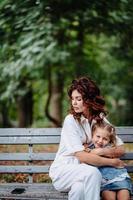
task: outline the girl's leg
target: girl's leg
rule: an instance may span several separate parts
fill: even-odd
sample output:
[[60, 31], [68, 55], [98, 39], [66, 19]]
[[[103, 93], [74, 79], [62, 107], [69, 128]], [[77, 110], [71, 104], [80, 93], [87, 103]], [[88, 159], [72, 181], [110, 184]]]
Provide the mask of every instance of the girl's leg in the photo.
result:
[[117, 192], [117, 200], [130, 200], [130, 195], [128, 190], [124, 189], [120, 190]]
[[[102, 194], [102, 200], [116, 200], [116, 192], [115, 191], [111, 191], [107, 190], [108, 191], [103, 191]], [[122, 198], [121, 200], [123, 200]]]

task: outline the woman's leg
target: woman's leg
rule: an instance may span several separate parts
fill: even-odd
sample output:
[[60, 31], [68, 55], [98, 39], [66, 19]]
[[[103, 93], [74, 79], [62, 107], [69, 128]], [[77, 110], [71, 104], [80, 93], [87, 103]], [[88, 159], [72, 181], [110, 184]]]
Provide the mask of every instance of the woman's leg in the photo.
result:
[[78, 200], [76, 199], [80, 200], [84, 200], [84, 186], [82, 182], [78, 182], [78, 181], [74, 183], [72, 184], [74, 185], [72, 185], [70, 190], [68, 194], [68, 199], [72, 199], [75, 200], [73, 199]]
[[94, 200], [100, 200], [100, 191], [101, 179], [101, 175], [98, 169], [95, 167], [85, 164], [80, 164], [78, 165], [73, 164], [69, 165], [65, 165], [60, 168], [58, 172], [59, 172], [59, 176], [53, 183], [56, 189], [60, 191], [68, 191], [68, 199], [71, 200], [89, 200], [87, 199]]
[[[100, 191], [101, 181], [102, 179], [101, 174], [97, 168], [95, 167], [89, 166], [90, 168], [88, 169], [88, 164], [86, 167], [86, 172], [83, 173], [82, 177], [84, 177], [84, 189], [85, 195], [84, 200], [89, 200], [87, 199], [94, 200], [99, 200], [100, 198]], [[85, 170], [84, 168], [83, 170]], [[87, 171], [87, 175], [86, 173]]]
[[117, 192], [117, 200], [130, 200], [130, 195], [128, 190], [124, 189], [120, 190]]
[[[102, 200], [116, 200], [116, 192], [115, 191], [111, 191], [107, 190], [108, 191], [103, 191], [102, 194]], [[121, 200], [123, 200], [122, 198]]]

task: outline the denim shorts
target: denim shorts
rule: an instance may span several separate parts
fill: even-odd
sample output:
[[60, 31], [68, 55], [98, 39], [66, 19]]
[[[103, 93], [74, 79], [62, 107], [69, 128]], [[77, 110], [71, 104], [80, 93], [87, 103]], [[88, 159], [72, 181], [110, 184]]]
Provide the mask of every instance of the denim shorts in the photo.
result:
[[114, 182], [106, 185], [105, 186], [101, 186], [101, 192], [106, 190], [115, 191], [123, 189], [127, 189], [130, 193], [131, 194], [133, 194], [132, 186], [131, 179], [129, 178], [124, 179], [126, 180], [118, 181]]

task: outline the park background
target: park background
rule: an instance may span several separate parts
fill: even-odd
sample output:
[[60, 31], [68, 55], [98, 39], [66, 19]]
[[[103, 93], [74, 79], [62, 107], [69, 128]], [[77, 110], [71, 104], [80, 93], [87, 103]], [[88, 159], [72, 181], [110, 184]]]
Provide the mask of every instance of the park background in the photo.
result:
[[[133, 125], [133, 36], [133, 8], [131, 0], [114, 0], [110, 1], [102, 0], [75, 0], [0, 0], [0, 128], [13, 127], [31, 127], [35, 128], [44, 127], [61, 127], [64, 119], [69, 109], [69, 100], [67, 96], [67, 89], [73, 79], [82, 76], [90, 76], [100, 87], [102, 96], [106, 99], [106, 109], [109, 111], [108, 118], [115, 126], [129, 126]], [[7, 179], [11, 179], [8, 175]], [[127, 148], [133, 148], [128, 146]]]
[[111, 122], [116, 125], [133, 125], [133, 69], [133, 9], [131, 0], [117, 0], [109, 1], [103, 0], [99, 1], [95, 0], [92, 1], [80, 0], [75, 1], [71, 0], [35, 0], [1, 0], [0, 3], [0, 127], [40, 127], [61, 126], [63, 120], [69, 109], [68, 104], [69, 100], [67, 96], [67, 87], [75, 77], [86, 75], [94, 79], [99, 86], [103, 95], [106, 100], [106, 106], [109, 113], [108, 117]]

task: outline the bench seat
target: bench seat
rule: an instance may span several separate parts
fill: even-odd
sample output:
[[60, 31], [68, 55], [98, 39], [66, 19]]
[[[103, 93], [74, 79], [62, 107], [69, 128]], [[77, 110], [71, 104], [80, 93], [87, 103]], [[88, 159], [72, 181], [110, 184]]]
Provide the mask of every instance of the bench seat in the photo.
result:
[[[33, 184], [25, 183], [9, 183], [3, 184], [4, 183], [0, 184], [0, 198], [1, 200], [8, 199], [22, 199], [29, 200], [27, 199], [38, 200], [36, 199], [42, 200], [40, 199], [47, 200], [63, 200], [67, 199], [67, 193], [61, 192], [56, 191], [51, 183], [31, 183]], [[25, 190], [26, 191], [21, 194], [14, 194], [10, 193], [16, 188], [24, 188]]]
[[[67, 200], [68, 198], [68, 194], [64, 192], [60, 192], [56, 191], [51, 183], [35, 183], [31, 184], [27, 183], [7, 183], [9, 184], [5, 183], [7, 184], [0, 184], [0, 200]], [[26, 191], [21, 194], [14, 194], [10, 193], [16, 188], [24, 188], [25, 190]], [[133, 196], [132, 195], [131, 200], [133, 200]]]

